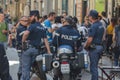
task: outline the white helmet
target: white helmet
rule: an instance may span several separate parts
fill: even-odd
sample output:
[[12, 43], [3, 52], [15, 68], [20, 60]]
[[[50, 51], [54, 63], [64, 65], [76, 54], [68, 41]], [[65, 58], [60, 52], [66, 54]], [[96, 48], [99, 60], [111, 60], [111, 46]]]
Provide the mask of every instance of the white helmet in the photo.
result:
[[61, 45], [58, 49], [58, 54], [66, 53], [69, 54], [73, 53], [73, 50], [71, 46], [67, 45]]

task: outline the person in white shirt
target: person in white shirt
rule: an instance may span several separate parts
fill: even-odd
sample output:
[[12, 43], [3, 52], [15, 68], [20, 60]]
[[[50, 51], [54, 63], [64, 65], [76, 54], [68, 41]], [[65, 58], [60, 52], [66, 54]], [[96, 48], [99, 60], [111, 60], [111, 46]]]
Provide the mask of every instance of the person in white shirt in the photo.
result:
[[[61, 16], [57, 16], [55, 19], [55, 23], [51, 25], [53, 26], [52, 27], [53, 29], [57, 29], [63, 26], [61, 22]], [[54, 36], [54, 31], [53, 33], [53, 38]]]

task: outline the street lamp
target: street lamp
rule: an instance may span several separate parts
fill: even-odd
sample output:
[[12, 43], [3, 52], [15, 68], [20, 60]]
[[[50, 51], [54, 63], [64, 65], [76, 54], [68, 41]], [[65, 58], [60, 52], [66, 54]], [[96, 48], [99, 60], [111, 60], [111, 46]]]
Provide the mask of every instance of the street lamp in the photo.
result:
[[42, 6], [43, 0], [40, 0], [41, 5], [40, 8], [41, 9], [40, 14], [42, 17]]

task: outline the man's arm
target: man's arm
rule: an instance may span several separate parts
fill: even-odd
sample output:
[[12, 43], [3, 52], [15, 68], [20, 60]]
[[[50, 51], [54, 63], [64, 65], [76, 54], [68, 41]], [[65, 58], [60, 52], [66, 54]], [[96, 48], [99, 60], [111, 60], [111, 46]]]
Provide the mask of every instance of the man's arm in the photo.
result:
[[50, 28], [47, 30], [51, 33], [52, 33], [57, 29], [59, 28], [54, 27], [56, 28]]
[[30, 31], [26, 30], [24, 33], [22, 38], [22, 42], [25, 42], [29, 35]]
[[91, 45], [93, 38], [94, 37], [88, 37], [88, 38], [84, 46], [85, 50], [86, 49]]
[[4, 34], [7, 34], [8, 32], [8, 30], [2, 30], [3, 35]]
[[44, 38], [45, 48], [46, 46], [48, 54], [51, 54], [49, 43], [48, 44], [48, 39], [46, 38]]

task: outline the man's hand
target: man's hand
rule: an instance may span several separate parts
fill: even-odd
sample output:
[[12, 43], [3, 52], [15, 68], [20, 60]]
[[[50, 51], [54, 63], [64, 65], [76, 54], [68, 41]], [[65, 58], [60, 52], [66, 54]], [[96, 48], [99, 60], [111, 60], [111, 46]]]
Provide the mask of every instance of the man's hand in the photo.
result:
[[88, 50], [89, 47], [92, 42], [93, 38], [92, 37], [88, 37], [88, 38], [84, 46], [84, 49]]
[[6, 30], [2, 30], [3, 35], [4, 34], [7, 34], [8, 31]]
[[27, 48], [27, 43], [26, 42], [22, 42], [22, 50], [26, 50]]

